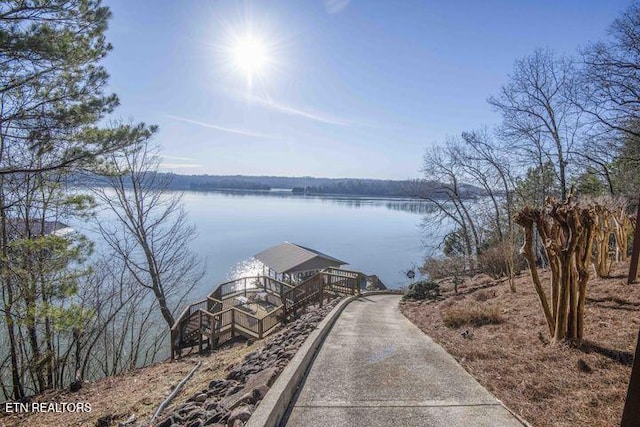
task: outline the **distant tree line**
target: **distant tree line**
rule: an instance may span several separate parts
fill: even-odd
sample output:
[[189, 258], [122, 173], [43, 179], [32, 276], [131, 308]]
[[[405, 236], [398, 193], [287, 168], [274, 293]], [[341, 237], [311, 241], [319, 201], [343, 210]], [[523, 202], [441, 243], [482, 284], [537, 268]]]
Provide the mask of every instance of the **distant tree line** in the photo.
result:
[[[416, 180], [410, 180], [401, 181], [383, 180], [361, 179], [336, 179], [329, 183], [318, 185], [312, 185], [304, 187], [294, 187], [293, 192], [297, 193], [323, 195], [361, 195], [387, 197], [400, 197], [419, 198], [420, 194], [427, 194], [435, 200], [440, 200], [446, 197], [446, 192], [442, 191], [442, 186], [440, 182], [436, 180], [429, 182], [421, 182], [419, 192], [416, 192]], [[478, 196], [482, 196], [483, 192], [480, 188], [466, 184], [461, 190], [461, 196], [466, 199], [470, 199]]]
[[[160, 179], [168, 180], [168, 189], [180, 191], [207, 191], [230, 190], [269, 191], [274, 189], [289, 190], [295, 194], [322, 195], [342, 195], [414, 198], [426, 193], [435, 199], [441, 199], [446, 197], [446, 193], [441, 189], [442, 185], [437, 181], [427, 183], [421, 182], [419, 191], [416, 191], [415, 180], [393, 180], [371, 179], [341, 178], [291, 177], [256, 176], [230, 175], [185, 175], [155, 172]], [[460, 189], [461, 197], [466, 199], [484, 195], [484, 189], [472, 185], [462, 184]], [[130, 188], [133, 183], [129, 180], [125, 180], [122, 184]]]
[[334, 195], [362, 195], [392, 197], [408, 197], [411, 195], [409, 189], [409, 181], [374, 180], [352, 179], [343, 179], [341, 180], [333, 180], [329, 183], [310, 185], [303, 187], [294, 187], [292, 192], [300, 194], [325, 195], [333, 194]]

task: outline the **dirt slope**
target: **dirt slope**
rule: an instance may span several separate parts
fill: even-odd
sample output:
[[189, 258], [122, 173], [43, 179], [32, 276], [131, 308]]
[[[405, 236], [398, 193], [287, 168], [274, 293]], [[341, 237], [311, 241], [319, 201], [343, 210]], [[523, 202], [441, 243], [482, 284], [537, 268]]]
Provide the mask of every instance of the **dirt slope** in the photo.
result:
[[[613, 278], [605, 279], [593, 278], [589, 284], [585, 334], [587, 342], [580, 349], [548, 344], [548, 335], [540, 304], [527, 273], [517, 279], [517, 293], [510, 293], [506, 282], [493, 282], [485, 277], [478, 277], [467, 282], [459, 295], [452, 295], [437, 303], [414, 302], [401, 304], [401, 309], [405, 316], [446, 349], [477, 379], [509, 407], [535, 426], [619, 426], [640, 322], [640, 284], [626, 285], [627, 265], [618, 265], [612, 273]], [[466, 311], [476, 312], [478, 308], [498, 315], [500, 323], [477, 326], [466, 324], [457, 328], [446, 327], [443, 319], [449, 319], [453, 313], [463, 318]], [[541, 271], [543, 280], [549, 280], [549, 272]]]

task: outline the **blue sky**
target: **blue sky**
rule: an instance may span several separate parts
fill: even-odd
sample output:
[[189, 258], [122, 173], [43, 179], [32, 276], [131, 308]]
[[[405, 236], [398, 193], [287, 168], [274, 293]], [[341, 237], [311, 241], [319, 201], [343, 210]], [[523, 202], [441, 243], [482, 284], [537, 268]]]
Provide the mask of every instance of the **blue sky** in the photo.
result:
[[[434, 1], [424, 0], [268, 0], [242, 1], [220, 0], [104, 0], [114, 13], [107, 36], [115, 48], [104, 62], [111, 75], [111, 89], [122, 99], [116, 117], [160, 125], [156, 140], [163, 148], [163, 169], [181, 173], [384, 178], [399, 179], [419, 177], [425, 148], [459, 132], [498, 125], [499, 117], [485, 101], [505, 83], [514, 61], [538, 48], [550, 48], [560, 53], [575, 54], [577, 48], [605, 37], [611, 21], [629, 5], [629, 1], [487, 0]], [[234, 62], [234, 48], [248, 33], [263, 46], [264, 68], [248, 85], [248, 73]]]

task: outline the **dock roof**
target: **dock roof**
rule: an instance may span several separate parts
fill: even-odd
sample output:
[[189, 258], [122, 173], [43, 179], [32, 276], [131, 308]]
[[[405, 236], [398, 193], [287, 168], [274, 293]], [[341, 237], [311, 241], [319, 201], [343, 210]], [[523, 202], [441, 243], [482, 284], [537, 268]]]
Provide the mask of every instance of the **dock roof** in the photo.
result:
[[301, 271], [313, 269], [320, 269], [330, 267], [335, 267], [348, 264], [347, 263], [323, 253], [294, 243], [285, 242], [283, 243], [258, 253], [254, 257], [278, 273], [289, 273], [295, 271]]

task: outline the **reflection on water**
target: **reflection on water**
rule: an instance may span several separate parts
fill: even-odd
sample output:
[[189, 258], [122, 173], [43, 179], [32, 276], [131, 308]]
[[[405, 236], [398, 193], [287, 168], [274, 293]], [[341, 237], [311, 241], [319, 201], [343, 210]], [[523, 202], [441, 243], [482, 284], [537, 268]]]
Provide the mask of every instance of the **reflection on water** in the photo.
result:
[[259, 197], [294, 199], [318, 200], [324, 203], [328, 203], [346, 206], [351, 208], [372, 207], [370, 206], [385, 207], [391, 210], [400, 211], [417, 214], [427, 214], [435, 212], [436, 209], [433, 203], [417, 199], [407, 198], [397, 198], [366, 196], [340, 195], [310, 195], [296, 194], [286, 190], [259, 191], [237, 190], [217, 190], [219, 191], [197, 192], [194, 193], [205, 195], [209, 194], [222, 195], [232, 198]]
[[260, 261], [252, 257], [251, 258], [243, 260], [239, 262], [232, 268], [228, 274], [228, 280], [233, 280], [245, 277], [259, 276], [264, 274], [264, 264]]
[[432, 203], [427, 202], [423, 201], [388, 201], [385, 205], [388, 209], [393, 210], [408, 212], [418, 214], [428, 214], [432, 213], [436, 211], [436, 206]]

